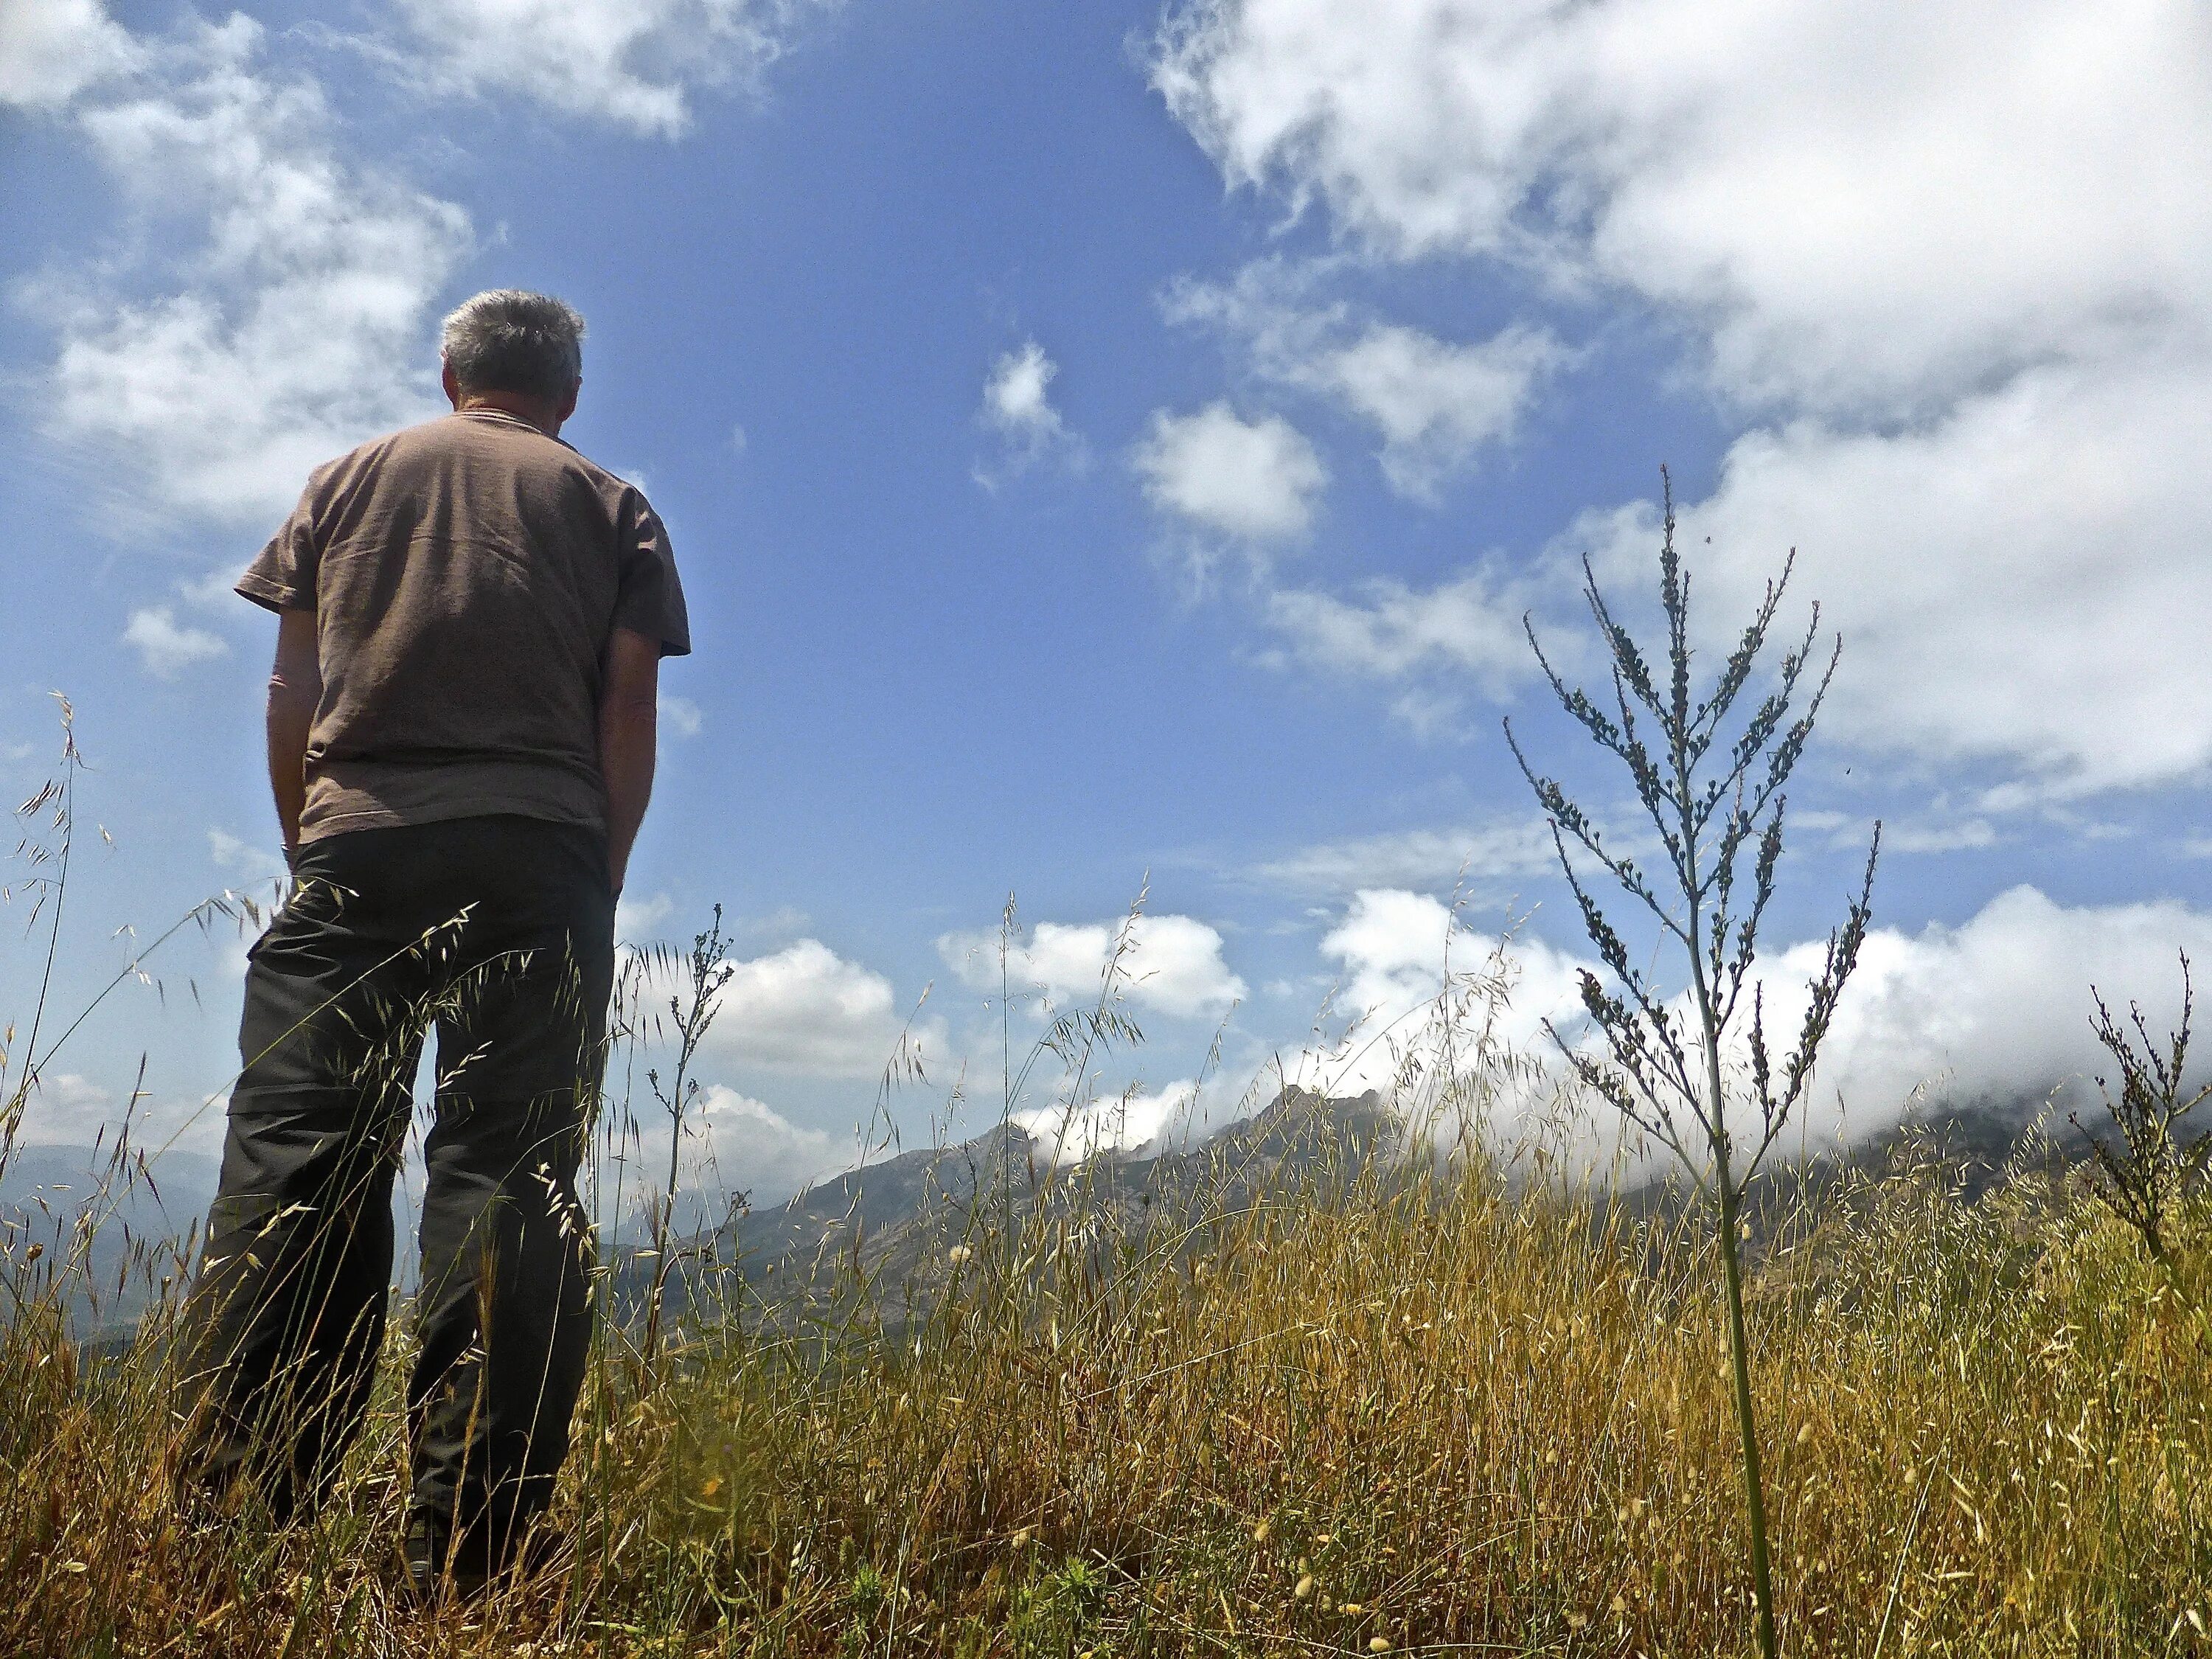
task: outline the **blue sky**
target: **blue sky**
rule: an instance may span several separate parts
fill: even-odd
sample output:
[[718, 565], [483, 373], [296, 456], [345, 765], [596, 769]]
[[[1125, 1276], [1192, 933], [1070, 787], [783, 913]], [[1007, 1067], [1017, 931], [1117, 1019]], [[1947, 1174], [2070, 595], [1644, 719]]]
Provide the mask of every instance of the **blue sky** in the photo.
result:
[[[631, 878], [633, 937], [682, 936], [723, 902], [746, 961], [709, 1057], [725, 1163], [768, 1188], [842, 1162], [902, 1016], [919, 997], [934, 1079], [996, 1103], [976, 936], [1018, 895], [1027, 979], [1066, 1002], [1095, 975], [1106, 928], [1151, 876], [1133, 1008], [1152, 1040], [1103, 1081], [1152, 1093], [1194, 1075], [1219, 1030], [1224, 1097], [1278, 1055], [1305, 1066], [1319, 1005], [1402, 1012], [1434, 985], [1456, 886], [1468, 947], [1521, 915], [1522, 1030], [1561, 996], [1577, 943], [1497, 725], [1504, 713], [1608, 799], [1535, 694], [1520, 616], [1577, 650], [1572, 563], [1584, 551], [1624, 591], [1650, 581], [1657, 466], [1669, 463], [1717, 638], [1788, 548], [1847, 646], [1826, 737], [1807, 760], [1777, 951], [1826, 932], [1876, 814], [1893, 826], [1876, 944], [1831, 1076], [1868, 1120], [1926, 1079], [1960, 1094], [2035, 1091], [2087, 1064], [2086, 982], [2160, 1001], [2178, 948], [2211, 939], [2203, 816], [2212, 708], [2192, 623], [2212, 597], [2202, 441], [2212, 435], [2212, 321], [2199, 276], [2212, 237], [2212, 43], [2197, 9], [2149, 4], [2100, 20], [2064, 5], [1474, 4], [1474, 0], [1054, 5], [717, 0], [452, 0], [221, 10], [39, 0], [0, 21], [0, 508], [12, 529], [0, 637], [0, 769], [27, 794], [53, 751], [52, 690], [76, 704], [87, 814], [114, 836], [79, 866], [62, 1000], [82, 997], [196, 898], [270, 872], [258, 712], [270, 624], [225, 590], [318, 459], [434, 408], [437, 317], [479, 287], [543, 287], [590, 321], [578, 447], [643, 483], [670, 525], [691, 599], [698, 654], [670, 668], [663, 780]], [[88, 1139], [147, 1053], [153, 1112], [174, 1123], [223, 1086], [238, 986], [236, 941], [173, 948], [58, 1060], [33, 1135]], [[21, 1007], [34, 955], [21, 938], [0, 958], [0, 991]]]

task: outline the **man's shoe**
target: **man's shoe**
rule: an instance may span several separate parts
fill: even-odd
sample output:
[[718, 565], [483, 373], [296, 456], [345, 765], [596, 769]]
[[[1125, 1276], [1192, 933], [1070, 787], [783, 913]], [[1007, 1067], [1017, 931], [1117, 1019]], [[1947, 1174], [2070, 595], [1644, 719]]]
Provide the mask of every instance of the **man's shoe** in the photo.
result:
[[472, 1552], [454, 1553], [444, 1532], [418, 1525], [409, 1528], [405, 1547], [405, 1564], [410, 1588], [416, 1604], [428, 1611], [453, 1601], [472, 1601], [482, 1595], [492, 1577], [480, 1561], [473, 1562], [466, 1559]]
[[487, 1559], [479, 1548], [453, 1549], [443, 1530], [417, 1523], [408, 1530], [405, 1554], [409, 1583], [417, 1602], [427, 1609], [451, 1601], [468, 1602], [481, 1597], [496, 1581], [529, 1578], [553, 1565], [559, 1555], [562, 1540], [550, 1530], [534, 1527], [526, 1533], [520, 1548], [509, 1553], [507, 1559], [495, 1563]]

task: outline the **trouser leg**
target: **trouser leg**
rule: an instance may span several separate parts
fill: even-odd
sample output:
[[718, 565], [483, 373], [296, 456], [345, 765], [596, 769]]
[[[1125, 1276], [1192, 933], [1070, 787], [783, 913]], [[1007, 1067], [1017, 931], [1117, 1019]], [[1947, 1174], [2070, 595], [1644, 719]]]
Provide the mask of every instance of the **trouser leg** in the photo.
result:
[[477, 1577], [502, 1566], [532, 1518], [549, 1504], [585, 1372], [592, 1320], [591, 1225], [574, 1188], [597, 1087], [612, 969], [611, 908], [599, 842], [541, 825], [514, 830], [499, 860], [522, 879], [483, 910], [484, 931], [471, 939], [466, 969], [440, 1002], [438, 1120], [426, 1143], [419, 1359], [408, 1391], [413, 1452], [412, 1551], [434, 1562], [448, 1553], [457, 1577]]
[[410, 1389], [415, 1530], [434, 1556], [451, 1547], [457, 1574], [489, 1574], [503, 1563], [530, 1519], [544, 1510], [568, 1443], [570, 1419], [584, 1376], [592, 1325], [589, 1228], [573, 1186], [580, 1136], [573, 1099], [539, 1103], [470, 1100], [445, 1103], [426, 1148], [419, 1358]]
[[242, 1476], [252, 1480], [279, 1520], [313, 1510], [362, 1419], [383, 1336], [393, 1241], [390, 1207], [392, 1180], [406, 1125], [416, 1049], [409, 1010], [418, 1000], [418, 963], [390, 952], [353, 925], [353, 895], [309, 876], [250, 959], [240, 1041], [244, 1067], [231, 1098], [222, 1169], [188, 1321], [186, 1385], [192, 1407], [183, 1462], [186, 1478], [226, 1492]]

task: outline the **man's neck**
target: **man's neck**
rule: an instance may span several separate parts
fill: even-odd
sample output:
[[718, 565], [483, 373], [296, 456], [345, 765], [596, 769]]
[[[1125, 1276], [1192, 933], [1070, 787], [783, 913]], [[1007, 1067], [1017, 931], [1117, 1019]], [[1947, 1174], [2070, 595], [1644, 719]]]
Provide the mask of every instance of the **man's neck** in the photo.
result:
[[487, 391], [465, 393], [455, 405], [455, 413], [489, 410], [508, 414], [527, 422], [550, 436], [557, 437], [562, 422], [547, 401], [524, 394], [497, 391]]

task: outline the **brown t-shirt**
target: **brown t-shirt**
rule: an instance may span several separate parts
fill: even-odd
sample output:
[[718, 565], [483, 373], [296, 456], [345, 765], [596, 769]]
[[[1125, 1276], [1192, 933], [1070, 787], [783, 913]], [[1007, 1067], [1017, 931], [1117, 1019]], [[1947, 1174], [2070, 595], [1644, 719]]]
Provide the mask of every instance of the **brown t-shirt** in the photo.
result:
[[237, 583], [239, 593], [271, 610], [315, 611], [323, 687], [307, 748], [303, 842], [352, 830], [502, 813], [604, 827], [606, 801], [599, 765], [597, 713], [611, 632], [619, 625], [659, 641], [664, 655], [690, 651], [686, 609], [665, 529], [641, 492], [518, 417], [481, 409], [434, 420], [367, 444], [315, 471], [296, 509]]

